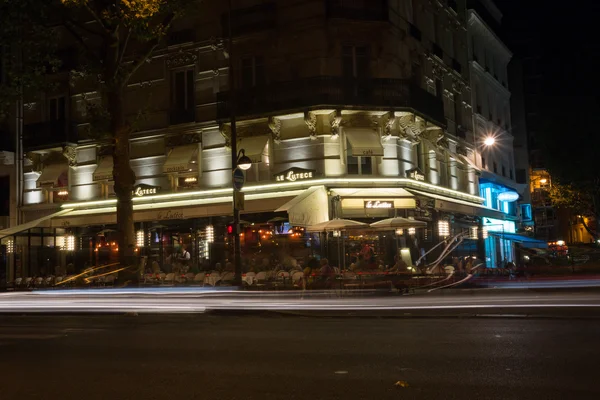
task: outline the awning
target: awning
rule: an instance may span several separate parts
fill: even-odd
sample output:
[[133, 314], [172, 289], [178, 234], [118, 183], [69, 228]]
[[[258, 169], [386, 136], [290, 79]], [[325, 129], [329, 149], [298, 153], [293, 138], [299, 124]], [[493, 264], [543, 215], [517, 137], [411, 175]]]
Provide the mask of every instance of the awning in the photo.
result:
[[458, 212], [463, 214], [494, 218], [499, 219], [506, 219], [506, 214], [496, 210], [486, 207], [482, 205], [466, 201], [455, 199], [448, 197], [429, 193], [411, 189], [410, 192], [417, 195], [421, 195], [435, 200], [435, 208], [442, 210], [454, 212]]
[[44, 222], [56, 217], [66, 214], [72, 211], [72, 209], [65, 209], [60, 211], [40, 218], [17, 226], [5, 229], [0, 231], [0, 239], [12, 236], [18, 233], [31, 229], [36, 228], [41, 226]]
[[197, 154], [199, 148], [199, 144], [190, 144], [192, 145], [178, 146], [173, 148], [170, 152], [163, 166], [163, 173], [170, 173], [185, 172], [191, 169], [190, 163], [191, 164], [193, 159]]
[[350, 143], [351, 149], [348, 150], [352, 156], [383, 156], [384, 152], [379, 135], [371, 129], [347, 129], [345, 132], [346, 137]]
[[520, 244], [526, 248], [548, 248], [547, 242], [533, 238], [527, 236], [509, 233], [495, 232], [489, 232], [489, 236], [496, 236], [506, 240], [510, 240]]
[[238, 151], [242, 149], [244, 150], [245, 155], [251, 159], [252, 163], [258, 163], [262, 162], [262, 158], [263, 154], [266, 154], [266, 148], [269, 137], [268, 135], [262, 135], [260, 136], [256, 136], [243, 138], [238, 141], [237, 147]]
[[113, 156], [104, 156], [100, 161], [96, 169], [93, 174], [93, 181], [98, 181], [113, 180]]
[[274, 211], [277, 212], [287, 211], [289, 216], [289, 221], [291, 225], [307, 226], [314, 225], [329, 220], [328, 209], [328, 197], [324, 186], [315, 186], [306, 190]]
[[371, 188], [367, 189], [361, 188], [335, 188], [331, 189], [333, 193], [342, 197], [359, 197], [363, 198], [384, 197], [397, 198], [410, 197], [410, 198], [414, 197], [412, 193], [405, 189], [401, 188]]
[[45, 165], [36, 183], [36, 187], [49, 186], [66, 186], [67, 182], [59, 182], [59, 178], [64, 178], [61, 176], [68, 174], [68, 165], [66, 162], [64, 163]]

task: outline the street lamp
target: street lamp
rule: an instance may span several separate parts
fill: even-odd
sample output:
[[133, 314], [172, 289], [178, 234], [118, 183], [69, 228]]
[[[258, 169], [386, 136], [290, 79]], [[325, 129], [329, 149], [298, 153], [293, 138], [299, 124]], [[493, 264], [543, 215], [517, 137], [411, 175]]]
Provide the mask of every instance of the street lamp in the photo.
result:
[[245, 150], [241, 148], [237, 155], [237, 167], [243, 170], [247, 170], [251, 167], [252, 163], [251, 159], [245, 155]]
[[492, 146], [495, 144], [496, 140], [494, 137], [490, 136], [489, 136], [485, 138], [484, 143], [487, 147]]

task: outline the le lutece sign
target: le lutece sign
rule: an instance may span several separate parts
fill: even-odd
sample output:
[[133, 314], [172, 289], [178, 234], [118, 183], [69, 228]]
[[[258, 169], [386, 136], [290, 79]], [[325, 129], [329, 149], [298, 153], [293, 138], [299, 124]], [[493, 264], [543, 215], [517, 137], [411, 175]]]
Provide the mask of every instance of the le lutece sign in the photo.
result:
[[406, 173], [406, 177], [410, 179], [412, 179], [416, 181], [425, 182], [425, 174], [418, 168], [412, 168], [414, 169], [407, 170]]
[[278, 182], [294, 182], [304, 180], [313, 179], [315, 176], [315, 170], [310, 170], [298, 168], [292, 168], [275, 175], [275, 180]]
[[159, 193], [161, 188], [157, 186], [145, 185], [136, 185], [133, 190], [132, 195], [135, 197], [142, 197], [151, 195], [155, 195]]
[[394, 202], [392, 201], [387, 201], [374, 200], [370, 201], [365, 201], [364, 204], [364, 208], [367, 209], [390, 209], [394, 208]]

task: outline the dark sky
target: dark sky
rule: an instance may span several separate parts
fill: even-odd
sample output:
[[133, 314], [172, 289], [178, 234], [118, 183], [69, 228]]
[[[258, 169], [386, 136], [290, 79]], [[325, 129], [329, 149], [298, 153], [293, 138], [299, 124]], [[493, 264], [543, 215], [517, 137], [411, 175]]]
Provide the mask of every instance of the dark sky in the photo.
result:
[[567, 3], [555, 1], [527, 0], [495, 0], [497, 4], [504, 14], [503, 24], [504, 36], [517, 57], [523, 57], [537, 52], [540, 56], [540, 70], [544, 73], [545, 92], [555, 95], [596, 96], [600, 86], [600, 0], [571, 0]]

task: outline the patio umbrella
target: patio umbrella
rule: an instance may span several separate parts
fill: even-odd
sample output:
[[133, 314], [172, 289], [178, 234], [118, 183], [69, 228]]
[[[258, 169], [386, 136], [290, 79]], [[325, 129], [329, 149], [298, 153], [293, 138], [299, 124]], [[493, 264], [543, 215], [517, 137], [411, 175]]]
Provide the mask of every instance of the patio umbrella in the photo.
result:
[[[320, 232], [339, 231], [343, 231], [368, 227], [368, 224], [352, 220], [344, 219], [336, 219], [338, 218], [332, 220], [310, 226], [305, 229], [309, 232]], [[345, 244], [343, 241], [343, 238], [337, 237], [338, 247], [338, 259], [340, 259], [340, 240], [342, 240], [343, 247], [342, 252], [344, 255], [342, 258], [343, 262], [342, 268], [345, 269]]]
[[271, 223], [287, 222], [288, 220], [288, 218], [284, 217], [276, 217], [271, 219], [270, 219], [266, 222]]
[[419, 221], [409, 218], [397, 217], [385, 219], [371, 224], [370, 225], [371, 228], [379, 230], [390, 230], [412, 228], [422, 228], [427, 227], [427, 223], [423, 221]]
[[368, 224], [352, 220], [344, 219], [334, 219], [332, 220], [317, 224], [307, 227], [307, 232], [320, 232], [327, 231], [325, 232], [334, 231], [342, 231], [351, 229], [355, 229], [368, 227]]

